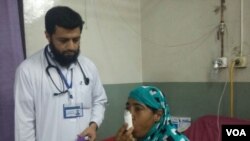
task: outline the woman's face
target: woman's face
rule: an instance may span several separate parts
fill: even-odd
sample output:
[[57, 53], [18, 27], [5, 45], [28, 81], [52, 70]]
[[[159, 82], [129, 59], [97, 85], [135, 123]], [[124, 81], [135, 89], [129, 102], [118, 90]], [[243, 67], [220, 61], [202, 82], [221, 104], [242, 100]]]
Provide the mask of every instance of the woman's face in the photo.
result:
[[127, 103], [126, 104], [126, 109], [130, 111], [132, 115], [133, 119], [133, 127], [134, 125], [133, 136], [136, 138], [140, 138], [144, 137], [153, 125], [154, 123], [160, 119], [160, 115], [156, 113], [155, 113], [149, 108], [147, 106], [132, 99], [128, 99]]

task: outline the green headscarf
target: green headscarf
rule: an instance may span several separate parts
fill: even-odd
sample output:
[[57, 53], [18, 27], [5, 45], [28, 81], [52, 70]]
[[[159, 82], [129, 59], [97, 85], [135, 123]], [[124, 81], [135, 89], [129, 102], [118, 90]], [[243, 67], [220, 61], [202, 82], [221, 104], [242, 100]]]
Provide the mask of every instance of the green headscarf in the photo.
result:
[[166, 98], [162, 92], [156, 87], [152, 86], [140, 86], [131, 91], [128, 98], [134, 99], [135, 100], [153, 109], [160, 110], [160, 108], [163, 112], [163, 114], [159, 121], [154, 124], [151, 128], [150, 130], [142, 140], [143, 141], [189, 141], [187, 137], [184, 135], [178, 132], [175, 126], [171, 123], [169, 109]]

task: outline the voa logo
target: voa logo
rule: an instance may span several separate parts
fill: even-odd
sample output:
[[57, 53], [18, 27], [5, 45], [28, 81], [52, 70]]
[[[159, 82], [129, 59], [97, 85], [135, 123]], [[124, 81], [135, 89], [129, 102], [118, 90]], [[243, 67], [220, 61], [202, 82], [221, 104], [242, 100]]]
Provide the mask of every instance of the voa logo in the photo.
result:
[[228, 136], [246, 136], [246, 133], [244, 129], [226, 129], [226, 132]]

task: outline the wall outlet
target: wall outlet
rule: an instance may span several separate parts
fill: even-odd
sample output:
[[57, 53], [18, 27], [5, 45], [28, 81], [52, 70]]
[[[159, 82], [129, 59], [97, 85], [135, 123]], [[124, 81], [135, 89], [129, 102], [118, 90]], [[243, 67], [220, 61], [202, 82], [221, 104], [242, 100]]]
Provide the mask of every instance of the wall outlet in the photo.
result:
[[244, 56], [240, 56], [242, 57], [237, 57], [234, 59], [235, 63], [235, 68], [246, 68], [247, 66], [247, 58]]
[[212, 66], [216, 69], [221, 68], [226, 68], [227, 66], [227, 58], [225, 57], [219, 57], [221, 58], [217, 58], [214, 62], [214, 66]]

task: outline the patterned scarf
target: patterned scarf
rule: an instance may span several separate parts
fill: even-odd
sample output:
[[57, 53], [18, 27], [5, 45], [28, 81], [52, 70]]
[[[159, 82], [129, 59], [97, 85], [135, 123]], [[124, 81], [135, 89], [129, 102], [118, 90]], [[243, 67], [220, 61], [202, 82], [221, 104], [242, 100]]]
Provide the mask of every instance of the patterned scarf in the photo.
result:
[[168, 106], [166, 98], [162, 92], [157, 88], [153, 86], [140, 86], [130, 92], [129, 97], [130, 98], [135, 100], [151, 108], [159, 110], [163, 110], [163, 114], [159, 121], [154, 124], [146, 135], [141, 141], [189, 141], [186, 136], [178, 132], [175, 126], [171, 123], [170, 119], [169, 106]]

